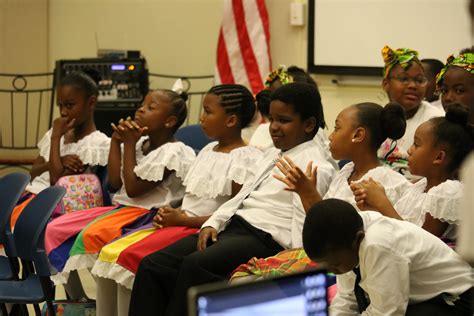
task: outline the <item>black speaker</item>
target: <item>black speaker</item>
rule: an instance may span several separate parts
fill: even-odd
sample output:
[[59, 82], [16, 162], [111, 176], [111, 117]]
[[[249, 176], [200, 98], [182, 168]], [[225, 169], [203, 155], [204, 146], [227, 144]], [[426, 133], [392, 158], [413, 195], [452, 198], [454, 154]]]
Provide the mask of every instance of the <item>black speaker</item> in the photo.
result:
[[113, 133], [110, 124], [128, 116], [133, 117], [136, 110], [141, 104], [149, 89], [148, 70], [145, 58], [126, 58], [122, 59], [108, 58], [89, 58], [91, 59], [67, 60], [60, 60], [56, 62], [55, 77], [56, 82], [59, 83], [64, 76], [73, 71], [85, 71], [89, 72], [91, 69], [97, 73], [99, 78], [98, 83], [99, 92], [98, 99], [94, 116], [97, 128], [109, 136]]

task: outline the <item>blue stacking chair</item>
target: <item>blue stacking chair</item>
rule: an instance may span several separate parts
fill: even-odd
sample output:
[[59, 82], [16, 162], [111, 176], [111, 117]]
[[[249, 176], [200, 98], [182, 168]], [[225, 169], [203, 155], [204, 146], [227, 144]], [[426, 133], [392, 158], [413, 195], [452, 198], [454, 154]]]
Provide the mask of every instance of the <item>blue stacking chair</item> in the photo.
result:
[[21, 280], [0, 281], [0, 303], [34, 304], [36, 315], [41, 315], [38, 303], [46, 301], [49, 315], [55, 315], [52, 303], [54, 296], [54, 290], [50, 279], [51, 273], [51, 268], [44, 247], [44, 237], [46, 226], [56, 206], [60, 202], [66, 191], [63, 187], [56, 186], [52, 186], [40, 192], [26, 207], [18, 219], [13, 235], [14, 242], [16, 253], [21, 261], [24, 272], [25, 278]]
[[16, 259], [16, 253], [13, 238], [10, 227], [10, 219], [12, 212], [20, 197], [30, 180], [30, 175], [23, 173], [12, 173], [0, 178], [0, 242], [4, 247], [6, 256], [0, 256], [0, 280], [10, 280], [18, 277], [18, 262]]
[[197, 125], [191, 125], [181, 128], [176, 131], [176, 139], [180, 141], [194, 149], [197, 154], [205, 146], [213, 140], [207, 137], [201, 127], [202, 126], [195, 124]]

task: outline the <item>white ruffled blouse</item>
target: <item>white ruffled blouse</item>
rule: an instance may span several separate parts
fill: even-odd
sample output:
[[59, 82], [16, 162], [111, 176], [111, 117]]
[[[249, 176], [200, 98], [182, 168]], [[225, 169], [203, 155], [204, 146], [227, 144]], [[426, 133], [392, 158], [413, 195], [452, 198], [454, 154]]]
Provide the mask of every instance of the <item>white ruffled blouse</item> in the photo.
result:
[[[76, 142], [65, 144], [64, 135], [60, 140], [60, 157], [73, 154], [78, 155], [84, 165], [95, 166], [103, 166], [107, 165], [110, 145], [110, 138], [103, 133], [97, 130]], [[32, 182], [27, 186], [26, 190], [32, 193], [36, 194], [50, 186], [50, 178], [49, 171], [45, 171], [40, 175], [34, 178]], [[52, 129], [50, 129], [43, 137], [38, 144], [39, 154], [46, 162], [49, 161]]]
[[435, 218], [443, 222], [450, 224], [442, 236], [454, 240], [456, 239], [456, 225], [459, 225], [460, 217], [459, 211], [461, 202], [463, 198], [463, 185], [460, 181], [454, 180], [448, 180], [432, 188], [428, 192], [424, 192], [426, 188], [427, 182], [426, 178], [423, 178], [416, 183], [411, 185], [400, 200], [393, 206], [402, 218], [419, 226], [424, 224], [426, 214], [428, 213]]
[[256, 161], [260, 159], [263, 155], [259, 149], [249, 146], [245, 146], [237, 148], [228, 153], [217, 152], [213, 150], [218, 143], [212, 142], [200, 151], [194, 163], [185, 177], [184, 184], [186, 188], [186, 193], [183, 201], [182, 208], [190, 216], [206, 216], [211, 214], [221, 205], [229, 199], [232, 193], [232, 181], [240, 185], [253, 178], [256, 167]]
[[[385, 166], [380, 166], [370, 170], [360, 179], [355, 183], [372, 178], [383, 185], [387, 196], [392, 203], [392, 204], [399, 200], [404, 193], [409, 187], [409, 183], [404, 176]], [[354, 169], [354, 162], [349, 162], [337, 173], [328, 190], [322, 199], [335, 198], [340, 199], [352, 204], [357, 210], [361, 210], [357, 206], [353, 193], [348, 183], [348, 179], [351, 175]]]
[[162, 183], [146, 193], [138, 197], [132, 198], [128, 197], [124, 184], [121, 188], [114, 196], [113, 201], [116, 204], [139, 207], [150, 209], [172, 204], [176, 203], [182, 199], [184, 194], [184, 187], [182, 183], [184, 178], [195, 159], [195, 154], [193, 149], [181, 142], [169, 142], [144, 155], [142, 149], [144, 142], [149, 138], [147, 136], [140, 138], [136, 145], [136, 156], [137, 164], [134, 169], [135, 174], [141, 179], [151, 181], [158, 182], [163, 180], [165, 169], [173, 171]]

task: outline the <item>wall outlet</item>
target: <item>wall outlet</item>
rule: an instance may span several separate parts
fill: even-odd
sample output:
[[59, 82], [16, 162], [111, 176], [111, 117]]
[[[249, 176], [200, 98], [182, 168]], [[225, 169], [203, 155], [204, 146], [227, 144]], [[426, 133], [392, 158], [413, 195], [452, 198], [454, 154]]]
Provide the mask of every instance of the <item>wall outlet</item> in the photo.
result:
[[294, 2], [290, 3], [290, 25], [295, 26], [302, 26], [305, 24], [304, 11], [305, 13], [304, 7], [305, 7], [304, 3], [298, 2]]

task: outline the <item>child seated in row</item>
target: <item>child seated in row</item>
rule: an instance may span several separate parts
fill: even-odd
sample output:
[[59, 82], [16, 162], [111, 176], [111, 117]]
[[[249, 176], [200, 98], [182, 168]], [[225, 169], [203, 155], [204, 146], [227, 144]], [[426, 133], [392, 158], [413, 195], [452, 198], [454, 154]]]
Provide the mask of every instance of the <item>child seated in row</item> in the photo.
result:
[[378, 153], [379, 157], [383, 161], [396, 171], [407, 176], [408, 179], [413, 179], [408, 170], [407, 161], [408, 156], [407, 151], [411, 144], [416, 128], [430, 118], [444, 115], [444, 111], [435, 107], [422, 99], [425, 97], [427, 81], [422, 65], [418, 58], [418, 52], [405, 48], [393, 50], [389, 47], [385, 46], [382, 51], [384, 62], [384, 66], [382, 86], [387, 94], [390, 101], [400, 104], [405, 112], [407, 124], [405, 134], [400, 139], [395, 142], [388, 138], [382, 145]]
[[[86, 173], [94, 173], [98, 166], [105, 166], [107, 162], [108, 152], [110, 145], [109, 137], [97, 130], [94, 120], [94, 112], [98, 95], [98, 88], [96, 82], [88, 75], [82, 72], [71, 72], [62, 79], [56, 89], [60, 116], [54, 120], [52, 128], [46, 133], [38, 144], [39, 154], [34, 163], [30, 172], [31, 182], [12, 213], [10, 222], [13, 229], [19, 216], [28, 203], [41, 191], [57, 182], [62, 176]], [[61, 212], [55, 211], [56, 216]]]
[[467, 52], [456, 57], [452, 56], [448, 57], [445, 67], [442, 70], [437, 77], [437, 90], [441, 97], [443, 107], [445, 108], [454, 103], [460, 104], [469, 108], [470, 113], [469, 120], [470, 124], [474, 125], [474, 52]]
[[184, 122], [187, 112], [185, 98], [170, 90], [156, 90], [147, 94], [142, 105], [136, 112], [134, 120], [121, 120], [118, 126], [113, 124], [114, 131], [111, 142], [107, 167], [109, 188], [119, 191], [113, 197], [113, 207], [102, 207], [79, 211], [59, 217], [48, 224], [45, 236], [45, 247], [51, 263], [60, 272], [52, 278], [57, 284], [66, 282], [69, 272], [83, 268], [92, 268], [98, 253], [104, 244], [124, 234], [127, 229], [132, 229], [150, 223], [159, 207], [175, 204], [182, 199], [184, 192], [183, 179], [195, 159], [195, 154], [193, 149], [175, 140], [174, 135], [179, 126]]
[[[337, 160], [352, 160], [337, 173], [325, 195], [315, 189], [315, 182], [317, 178], [317, 167], [313, 169], [311, 160], [307, 166], [306, 175], [292, 162], [291, 158], [285, 157], [277, 163], [283, 176], [276, 175], [275, 177], [287, 185], [286, 190], [293, 191], [299, 194], [306, 211], [312, 205], [322, 199], [337, 198], [347, 201], [356, 207], [356, 201], [350, 187], [350, 183], [376, 178], [387, 186], [389, 199], [395, 202], [401, 197], [408, 183], [404, 176], [381, 164], [377, 157], [377, 150], [382, 142], [387, 138], [397, 139], [403, 135], [405, 130], [405, 122], [403, 110], [399, 105], [389, 104], [384, 107], [374, 103], [361, 103], [350, 106], [339, 113], [336, 119], [334, 131], [329, 136], [330, 143], [329, 147], [333, 158]], [[300, 247], [280, 253], [274, 257], [263, 259], [252, 258], [248, 263], [238, 267], [233, 276], [233, 282], [237, 281], [237, 277], [256, 276], [267, 277], [286, 273], [293, 270], [304, 268], [308, 265], [312, 265]]]
[[310, 160], [315, 160], [319, 166], [318, 175], [318, 191], [325, 193], [334, 173], [332, 165], [325, 160], [323, 155], [313, 139], [320, 126], [322, 109], [320, 95], [313, 86], [301, 83], [292, 83], [281, 87], [272, 94], [270, 108], [270, 130], [275, 148], [269, 149], [258, 163], [254, 180], [245, 182], [238, 194], [219, 208], [202, 226], [200, 234], [187, 237], [161, 250], [146, 257], [141, 261], [135, 279], [130, 306], [130, 315], [184, 315], [186, 311], [186, 293], [189, 287], [227, 278], [229, 274], [240, 262], [244, 262], [254, 256], [271, 256], [284, 248], [301, 247], [301, 230], [305, 215], [305, 211], [298, 197], [293, 193], [284, 190], [284, 185], [271, 176], [275, 169], [275, 159], [283, 152], [294, 160], [296, 165], [303, 166]]
[[472, 268], [456, 253], [434, 235], [409, 222], [393, 219], [371, 211], [359, 212], [349, 203], [336, 199], [327, 199], [316, 204], [308, 211], [303, 230], [303, 243], [305, 251], [312, 260], [324, 264], [328, 271], [337, 274], [337, 294], [331, 304], [330, 311], [333, 316], [358, 314], [367, 315], [473, 315], [471, 306], [474, 296]]
[[[269, 132], [268, 111], [270, 95], [271, 93], [281, 86], [293, 82], [304, 82], [313, 85], [319, 92], [317, 84], [311, 76], [301, 68], [295, 66], [291, 66], [287, 69], [283, 65], [270, 73], [267, 77], [265, 83], [266, 89], [259, 92], [256, 96], [260, 112], [267, 120], [258, 126], [249, 142], [250, 145], [264, 150], [273, 146], [273, 143]], [[318, 132], [316, 136], [318, 141], [321, 141], [321, 145], [327, 146], [327, 139], [326, 134], [323, 132]], [[320, 127], [322, 131], [326, 126], [324, 117], [324, 113], [322, 113], [321, 123]], [[327, 159], [331, 160], [330, 154]]]
[[246, 146], [241, 136], [241, 130], [249, 124], [255, 112], [255, 102], [251, 93], [245, 86], [231, 84], [214, 86], [205, 95], [203, 101], [203, 109], [200, 120], [201, 126], [205, 134], [215, 140], [201, 150], [184, 179], [185, 193], [181, 207], [173, 208], [169, 206], [160, 208], [154, 219], [154, 227], [137, 230], [103, 247], [91, 273], [96, 276], [97, 290], [97, 314], [102, 316], [113, 315], [127, 315], [131, 291], [138, 266], [142, 258], [167, 246], [180, 239], [197, 232], [201, 226], [210, 216], [220, 206], [238, 193], [243, 183], [253, 178], [256, 161], [262, 157], [261, 151], [251, 146]]
[[437, 93], [436, 80], [437, 76], [441, 71], [445, 65], [441, 61], [434, 59], [429, 58], [427, 59], [422, 59], [421, 61], [427, 81], [425, 96], [425, 100], [435, 107], [440, 109], [444, 111], [441, 100], [439, 97], [439, 93]]
[[460, 204], [463, 198], [463, 188], [461, 182], [457, 180], [457, 175], [463, 162], [474, 147], [474, 129], [468, 122], [469, 111], [461, 106], [453, 104], [447, 108], [446, 116], [433, 118], [419, 126], [415, 132], [414, 141], [408, 152], [408, 161], [411, 174], [424, 177], [410, 187], [400, 199], [394, 203], [389, 201], [385, 195], [383, 186], [372, 179], [366, 180], [361, 183], [355, 183], [351, 184], [359, 208], [365, 210], [375, 210], [387, 216], [408, 221], [422, 227], [436, 236], [452, 241], [456, 240], [456, 226], [459, 225], [460, 216], [459, 212]]

